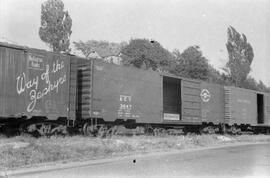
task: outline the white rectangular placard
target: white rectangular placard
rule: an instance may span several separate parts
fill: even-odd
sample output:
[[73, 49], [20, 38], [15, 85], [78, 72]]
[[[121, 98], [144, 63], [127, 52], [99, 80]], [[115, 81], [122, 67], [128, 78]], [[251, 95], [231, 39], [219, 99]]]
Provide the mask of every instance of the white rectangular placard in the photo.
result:
[[164, 120], [180, 120], [180, 115], [178, 114], [176, 114], [164, 113]]

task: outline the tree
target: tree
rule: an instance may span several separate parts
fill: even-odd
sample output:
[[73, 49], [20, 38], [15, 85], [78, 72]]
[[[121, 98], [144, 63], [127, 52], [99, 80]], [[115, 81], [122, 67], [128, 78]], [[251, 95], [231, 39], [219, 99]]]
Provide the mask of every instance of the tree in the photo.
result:
[[49, 45], [50, 48], [55, 52], [62, 52], [60, 51], [66, 52], [70, 51], [69, 47], [70, 43], [70, 36], [72, 32], [71, 29], [72, 24], [72, 20], [70, 16], [69, 15], [68, 11], [64, 11], [64, 3], [60, 0], [47, 0], [42, 4], [41, 9], [41, 26], [39, 29], [39, 35], [42, 41]]
[[266, 92], [268, 91], [268, 88], [260, 79], [258, 85], [257, 83], [258, 90]]
[[127, 45], [126, 42], [116, 43], [105, 41], [89, 40], [85, 42], [80, 41], [78, 42], [74, 42], [74, 45], [76, 49], [82, 52], [85, 57], [89, 57], [90, 54], [94, 52], [95, 52], [101, 57], [114, 56], [119, 55], [122, 48], [126, 45]]
[[209, 64], [208, 67], [208, 81], [212, 83], [222, 84], [222, 85], [226, 84], [226, 81], [222, 74], [216, 69], [214, 68], [215, 67]]
[[259, 90], [258, 84], [255, 79], [250, 76], [246, 78], [247, 79], [243, 81], [241, 85], [241, 87], [248, 89], [255, 90]]
[[228, 29], [227, 34], [228, 40], [226, 45], [229, 56], [229, 60], [226, 65], [226, 66], [228, 70], [228, 74], [235, 85], [236, 86], [241, 86], [241, 84], [247, 77], [251, 69], [250, 66], [253, 60], [254, 56], [253, 49], [251, 45], [247, 42], [247, 38], [244, 34], [240, 35], [231, 25]]
[[177, 75], [189, 78], [197, 79], [206, 80], [208, 79], [209, 69], [209, 67], [207, 59], [203, 56], [199, 46], [193, 46], [189, 47], [181, 53], [177, 50], [174, 51], [174, 53], [176, 60], [176, 64], [174, 69], [172, 72]]
[[143, 68], [147, 69], [151, 68], [152, 70], [156, 70], [158, 69], [163, 70], [169, 65], [169, 61], [173, 59], [173, 55], [166, 49], [161, 46], [159, 42], [151, 40], [145, 39], [131, 39], [128, 45], [122, 48], [121, 53], [122, 53], [123, 61], [125, 65], [132, 65], [138, 68]]

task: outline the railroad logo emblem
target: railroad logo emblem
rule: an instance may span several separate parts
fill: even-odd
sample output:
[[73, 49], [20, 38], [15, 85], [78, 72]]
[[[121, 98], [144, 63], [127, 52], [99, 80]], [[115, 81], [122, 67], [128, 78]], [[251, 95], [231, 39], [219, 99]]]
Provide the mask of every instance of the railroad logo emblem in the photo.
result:
[[202, 90], [200, 95], [203, 102], [209, 102], [210, 98], [211, 98], [211, 94], [210, 93], [207, 89], [204, 89]]

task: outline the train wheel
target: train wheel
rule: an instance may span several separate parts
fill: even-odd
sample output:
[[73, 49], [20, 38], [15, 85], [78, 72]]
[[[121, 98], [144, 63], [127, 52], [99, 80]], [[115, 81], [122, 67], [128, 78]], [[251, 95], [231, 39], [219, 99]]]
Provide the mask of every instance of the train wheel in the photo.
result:
[[168, 135], [166, 129], [162, 128], [155, 128], [154, 131], [154, 135], [157, 136], [163, 137], [164, 136]]
[[270, 128], [267, 128], [266, 131], [266, 135], [270, 135]]
[[241, 129], [234, 125], [233, 126], [232, 125], [230, 129], [231, 133], [231, 134], [235, 135], [240, 133], [241, 131]]
[[107, 132], [108, 130], [106, 126], [105, 125], [101, 125], [99, 129], [98, 130], [98, 137], [102, 138], [106, 137]]
[[10, 127], [12, 126], [5, 126], [1, 129], [3, 129], [3, 133], [8, 137], [14, 136], [18, 134], [18, 130], [15, 128]]
[[108, 129], [106, 133], [106, 138], [110, 138], [114, 135], [114, 131], [112, 127]]
[[107, 134], [107, 135], [111, 137], [112, 136], [114, 136], [118, 134], [117, 132], [118, 130], [118, 126], [112, 126], [108, 129]]
[[149, 136], [154, 136], [155, 132], [154, 134], [154, 129], [152, 128], [146, 128], [145, 130], [145, 134]]
[[154, 131], [153, 127], [149, 124], [147, 124], [143, 127], [145, 127], [145, 133], [146, 135], [153, 136], [154, 135]]
[[220, 127], [220, 133], [223, 134], [227, 134], [227, 129], [225, 124], [221, 124]]
[[215, 134], [216, 132], [214, 126], [209, 126], [208, 133], [209, 134]]
[[51, 124], [43, 123], [41, 124], [40, 125], [40, 126], [38, 130], [40, 134], [40, 135], [45, 136], [51, 135], [52, 133], [52, 125]]
[[57, 123], [49, 122], [40, 122], [38, 123], [33, 123], [26, 125], [21, 125], [20, 128], [20, 132], [22, 133], [26, 133], [31, 134], [36, 137], [41, 136], [49, 136], [62, 134], [60, 135], [66, 135], [67, 133], [67, 127], [63, 125]]
[[215, 134], [216, 130], [215, 130], [214, 126], [205, 126], [207, 127], [200, 128], [200, 133], [203, 134]]
[[236, 127], [234, 126], [232, 126], [231, 129], [231, 133], [234, 135], [238, 134], [237, 133]]
[[90, 123], [85, 123], [83, 127], [83, 131], [82, 129], [84, 135], [89, 136], [95, 136], [95, 131], [94, 127], [89, 124]]

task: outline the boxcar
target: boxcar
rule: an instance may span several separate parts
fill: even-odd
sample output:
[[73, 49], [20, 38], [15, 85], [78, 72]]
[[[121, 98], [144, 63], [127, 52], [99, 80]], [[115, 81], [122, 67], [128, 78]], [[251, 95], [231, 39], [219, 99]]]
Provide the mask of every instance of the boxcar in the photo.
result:
[[70, 75], [73, 75], [72, 70], [72, 62], [74, 57], [67, 55], [52, 53], [46, 51], [6, 44], [0, 42], [0, 122], [3, 124], [20, 124], [22, 120], [26, 119], [41, 118], [48, 120], [56, 120], [60, 118], [64, 118], [74, 120], [75, 116], [75, 105], [73, 104], [76, 99], [76, 85], [74, 90], [72, 87], [75, 81]]
[[245, 89], [241, 88], [225, 86], [224, 88], [225, 94], [225, 122], [229, 125], [242, 125], [242, 130], [244, 130], [243, 125], [251, 126], [256, 129], [260, 129], [264, 130], [270, 126], [269, 121], [270, 117], [269, 106], [270, 108], [269, 98], [269, 94], [252, 90]]
[[48, 52], [41, 50], [0, 43], [0, 125], [7, 125], [13, 128], [19, 128], [23, 131], [34, 132], [45, 135], [57, 132], [66, 132], [68, 126], [87, 134], [95, 134], [99, 131], [108, 133], [120, 126], [132, 129], [138, 127], [145, 129], [165, 129], [170, 130], [183, 128], [189, 131], [189, 129], [202, 130], [210, 133], [227, 129], [233, 132], [252, 130], [269, 131], [270, 121], [270, 95], [262, 92], [208, 83], [201, 81], [188, 79], [150, 70], [143, 70], [132, 67], [126, 67], [104, 62], [99, 59], [83, 59], [75, 56]]
[[102, 62], [94, 59], [88, 61], [82, 60], [78, 61], [79, 66], [78, 77], [79, 82], [78, 97], [78, 118], [85, 120], [91, 118], [102, 119], [107, 123], [120, 122], [133, 123], [134, 126], [140, 124], [151, 124], [151, 126], [173, 126], [190, 124], [193, 125], [201, 124], [200, 82], [193, 80], [167, 75], [149, 70], [141, 70], [136, 68], [119, 66]]

